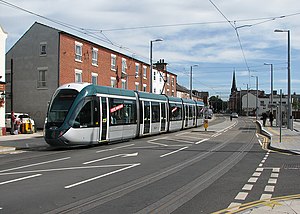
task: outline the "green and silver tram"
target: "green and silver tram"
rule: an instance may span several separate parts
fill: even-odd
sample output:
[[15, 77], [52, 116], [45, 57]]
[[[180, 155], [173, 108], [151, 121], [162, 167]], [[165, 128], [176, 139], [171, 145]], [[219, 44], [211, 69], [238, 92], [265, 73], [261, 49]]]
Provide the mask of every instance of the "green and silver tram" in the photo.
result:
[[71, 83], [59, 87], [54, 94], [49, 105], [45, 126], [45, 139], [48, 144], [55, 146], [87, 145], [97, 143], [105, 143], [115, 141], [120, 141], [143, 136], [157, 134], [198, 126], [203, 123], [203, 118], [202, 114], [203, 102], [199, 102], [161, 95], [102, 86], [98, 86], [87, 83]]

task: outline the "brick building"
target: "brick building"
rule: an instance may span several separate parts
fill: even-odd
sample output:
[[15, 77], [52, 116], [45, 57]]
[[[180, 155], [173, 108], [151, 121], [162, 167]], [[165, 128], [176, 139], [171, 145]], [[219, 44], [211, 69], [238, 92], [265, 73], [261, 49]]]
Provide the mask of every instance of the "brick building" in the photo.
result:
[[27, 31], [6, 54], [6, 82], [7, 94], [10, 95], [6, 97], [7, 101], [6, 111], [10, 112], [11, 86], [11, 78], [13, 82], [13, 111], [29, 113], [36, 122], [38, 128], [42, 128], [46, 117], [47, 105], [56, 88], [66, 83], [75, 82], [89, 82], [95, 84], [150, 92], [150, 68], [149, 64], [143, 62], [105, 47], [68, 33], [36, 22]]

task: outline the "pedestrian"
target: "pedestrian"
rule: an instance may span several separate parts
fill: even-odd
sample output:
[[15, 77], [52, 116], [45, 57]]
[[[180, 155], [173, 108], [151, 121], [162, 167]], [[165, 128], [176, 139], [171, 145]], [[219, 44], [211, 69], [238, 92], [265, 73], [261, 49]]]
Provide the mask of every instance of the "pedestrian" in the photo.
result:
[[266, 125], [267, 115], [265, 111], [264, 113], [262, 113], [263, 126], [265, 127]]
[[274, 118], [273, 114], [271, 113], [273, 112], [270, 112], [269, 117], [270, 126], [272, 127], [273, 122]]

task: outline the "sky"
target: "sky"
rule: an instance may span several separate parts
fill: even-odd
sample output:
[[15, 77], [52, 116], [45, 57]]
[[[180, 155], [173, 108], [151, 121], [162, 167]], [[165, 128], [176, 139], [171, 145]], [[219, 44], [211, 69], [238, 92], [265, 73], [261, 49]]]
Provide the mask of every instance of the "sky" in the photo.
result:
[[6, 0], [0, 0], [0, 26], [9, 34], [6, 43], [6, 53], [30, 27], [36, 21], [58, 29], [63, 30], [148, 63], [150, 64], [150, 40], [163, 39], [163, 41], [153, 43], [153, 62], [163, 59], [168, 63], [168, 71], [176, 74], [178, 83], [190, 89], [190, 73], [192, 65], [192, 77], [193, 89], [200, 91], [208, 91], [211, 96], [218, 96], [224, 100], [228, 100], [232, 83], [232, 75], [235, 70], [237, 89], [246, 90], [247, 86], [251, 89], [256, 90], [256, 75], [258, 79], [258, 88], [269, 94], [271, 85], [270, 72], [271, 66], [263, 63], [271, 63], [274, 67], [274, 91], [282, 89], [283, 93], [287, 94], [288, 40], [287, 32], [275, 33], [274, 29], [290, 30], [291, 64], [291, 93], [300, 94], [300, 28], [300, 1], [294, 0], [200, 0], [121, 0], [117, 1], [99, 0], [87, 0], [83, 2], [78, 0]]

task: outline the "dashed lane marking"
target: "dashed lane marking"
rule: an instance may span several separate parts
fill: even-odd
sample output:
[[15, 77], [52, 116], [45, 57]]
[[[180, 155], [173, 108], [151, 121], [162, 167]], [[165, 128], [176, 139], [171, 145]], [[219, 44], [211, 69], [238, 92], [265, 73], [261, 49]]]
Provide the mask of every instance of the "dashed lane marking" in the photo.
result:
[[195, 144], [199, 144], [208, 140], [209, 140], [208, 137], [207, 139], [203, 139], [195, 143]]
[[160, 156], [162, 158], [173, 154], [188, 148], [187, 146], [182, 148], [181, 148], [177, 150], [170, 152]]
[[246, 192], [239, 192], [235, 198], [235, 200], [245, 200], [248, 195], [248, 193]]
[[2, 182], [0, 182], [0, 185], [2, 185], [15, 182], [28, 179], [32, 178], [43, 175], [41, 174], [36, 174], [34, 175], [28, 176], [15, 179]]

